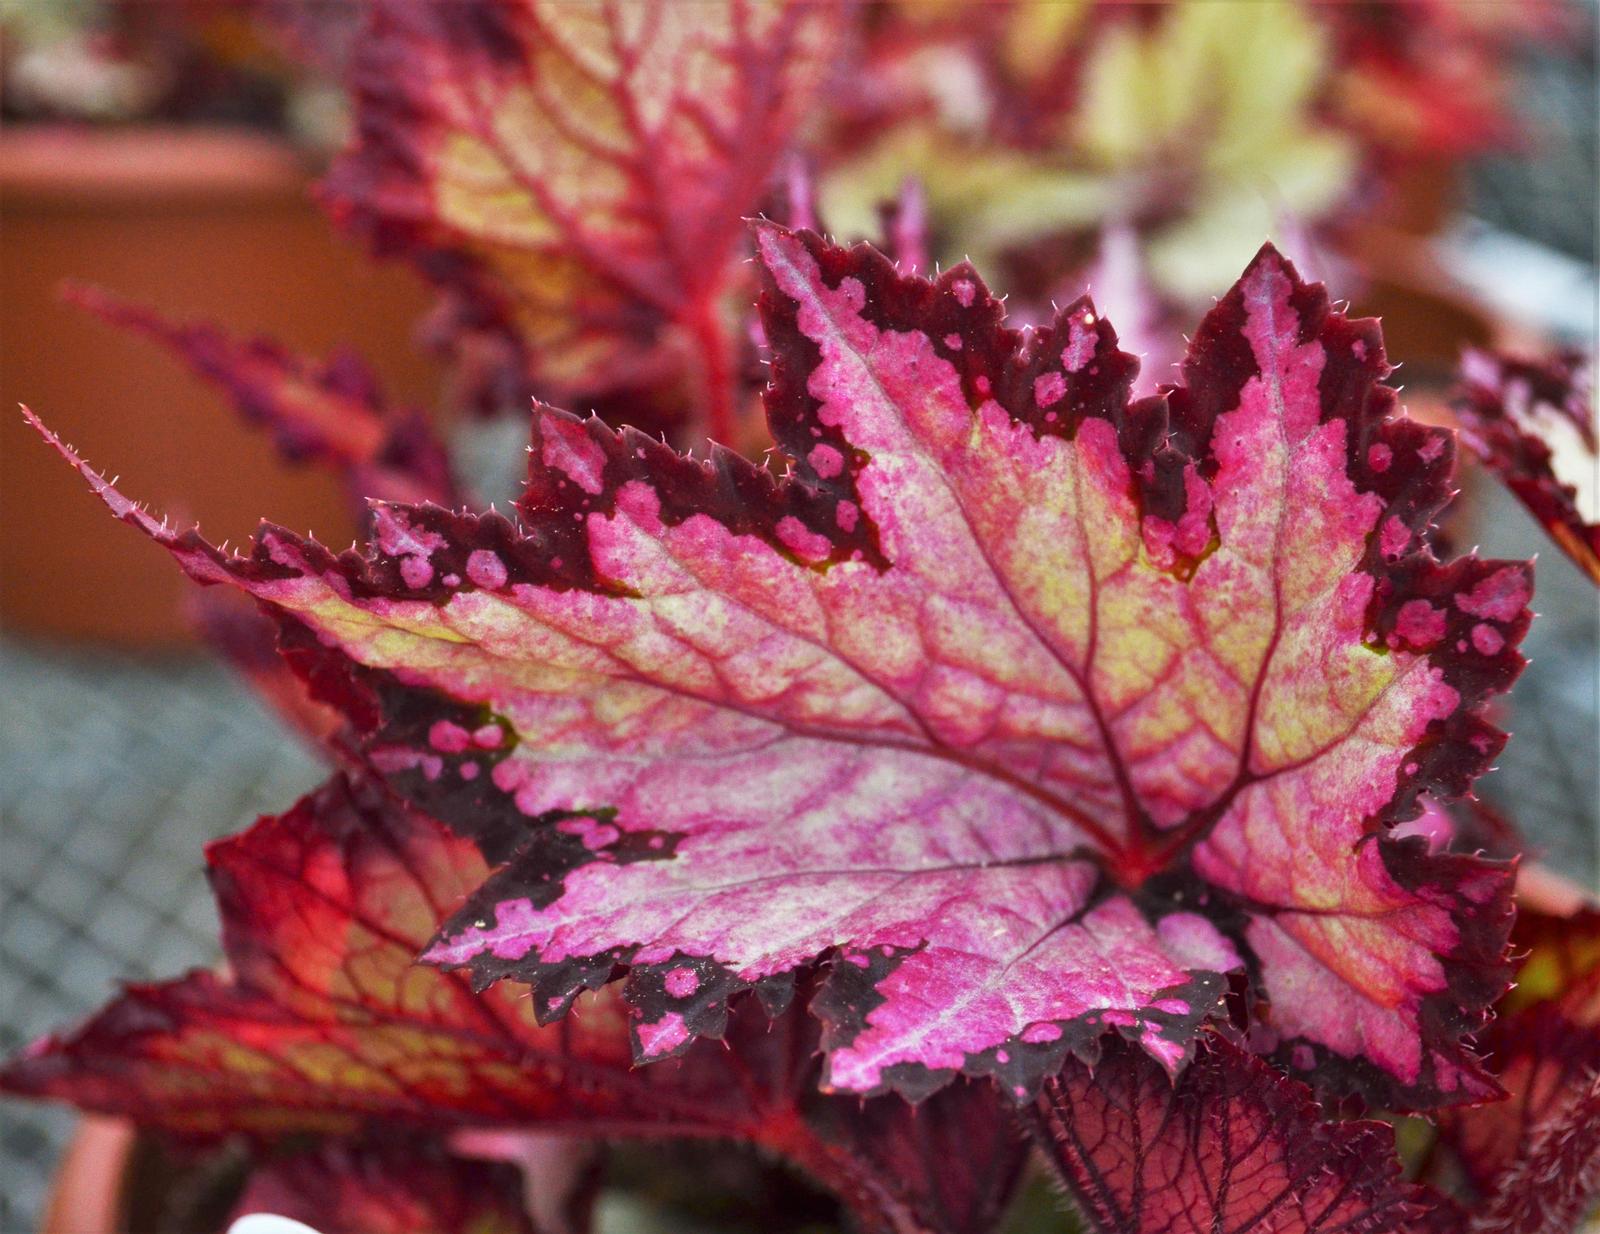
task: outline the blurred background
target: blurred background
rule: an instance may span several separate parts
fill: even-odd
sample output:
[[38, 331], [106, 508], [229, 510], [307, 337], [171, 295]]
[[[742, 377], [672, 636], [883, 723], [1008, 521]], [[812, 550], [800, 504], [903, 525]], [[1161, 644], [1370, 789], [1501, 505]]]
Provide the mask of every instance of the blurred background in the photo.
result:
[[[1309, 270], [1381, 315], [1414, 414], [1434, 415], [1461, 342], [1594, 349], [1596, 308], [1596, 66], [1593, 4], [1152, 4], [1130, 21], [1130, 75], [1173, 55], [1201, 80], [1222, 82], [1206, 118], [1216, 138], [1179, 178], [1190, 209], [1111, 209], [1139, 176], [1141, 201], [1170, 197], [1173, 177], [1154, 184], [1128, 153], [1170, 148], [1171, 104], [1118, 85], [1110, 52], [1080, 49], [1094, 66], [1076, 98], [1067, 153], [1038, 158], [1029, 139], [1004, 148], [1010, 161], [972, 171], [972, 182], [954, 185], [962, 141], [998, 161], [999, 139], [944, 91], [912, 124], [881, 124], [868, 97], [815, 159], [825, 217], [843, 234], [868, 234], [878, 201], [921, 176], [937, 249], [974, 255], [1000, 289], [1052, 254], [1061, 286], [1116, 286], [1108, 212], [1144, 246], [1136, 272], [1182, 327], [1271, 230]], [[297, 353], [361, 356], [393, 404], [429, 408], [472, 492], [500, 492], [520, 460], [517, 406], [484, 418], [481, 390], [465, 391], [459, 358], [438, 345], [436, 297], [409, 265], [374, 261], [314, 200], [331, 155], [350, 137], [343, 43], [363, 12], [359, 0], [0, 0], [0, 407], [32, 406], [86, 458], [121, 475], [123, 490], [214, 539], [246, 537], [261, 515], [342, 545], [358, 531], [340, 480], [286, 459], [241, 395], [198, 380], [149, 340], [67, 300], [62, 286], [91, 283], [168, 315], [273, 338]], [[115, 522], [10, 411], [0, 416], [0, 1053], [88, 1012], [124, 981], [169, 975], [216, 958], [215, 919], [202, 874], [204, 841], [287, 804], [323, 778], [324, 764], [250, 687], [248, 652], [228, 667], [196, 630], [218, 631], [161, 552]], [[1471, 520], [1448, 535], [1494, 555], [1541, 557], [1530, 667], [1501, 721], [1516, 734], [1483, 796], [1514, 811], [1536, 854], [1594, 886], [1600, 864], [1600, 632], [1594, 589], [1536, 523], [1482, 473]], [[72, 1124], [68, 1112], [10, 1102], [0, 1106], [0, 1231], [32, 1230]], [[1300, 79], [1277, 84], [1178, 10], [1227, 11], [1247, 31], [1276, 20], [1318, 30]], [[931, 56], [948, 83], [943, 37], [914, 8], [867, 20], [876, 81], [930, 89], [920, 74]], [[1020, 6], [1052, 38], [1055, 5]], [[1015, 199], [982, 200], [984, 175]], [[1015, 300], [1047, 300], [1057, 286], [1027, 288]]]

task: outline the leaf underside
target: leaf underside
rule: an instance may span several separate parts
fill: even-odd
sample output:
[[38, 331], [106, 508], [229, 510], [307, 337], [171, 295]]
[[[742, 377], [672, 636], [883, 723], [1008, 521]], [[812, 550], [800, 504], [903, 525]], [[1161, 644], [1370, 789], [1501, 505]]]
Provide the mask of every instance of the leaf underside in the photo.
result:
[[1269, 1230], [1281, 1234], [1387, 1234], [1411, 1228], [1428, 1211], [1428, 1195], [1400, 1180], [1391, 1128], [1378, 1122], [1328, 1123], [1306, 1088], [1280, 1075], [1269, 1065], [1220, 1038], [1211, 1036], [1175, 1085], [1148, 1057], [1122, 1043], [1111, 1047], [1093, 1070], [1076, 1062], [1047, 1084], [1034, 1112], [1047, 1153], [1085, 1218], [1102, 1234], [1239, 1234]]

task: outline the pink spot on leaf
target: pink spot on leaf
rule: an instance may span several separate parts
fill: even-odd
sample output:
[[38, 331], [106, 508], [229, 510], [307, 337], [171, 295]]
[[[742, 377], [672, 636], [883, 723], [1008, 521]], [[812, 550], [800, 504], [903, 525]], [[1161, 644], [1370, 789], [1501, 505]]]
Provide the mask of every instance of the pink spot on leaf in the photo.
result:
[[690, 998], [698, 989], [701, 981], [695, 970], [687, 966], [680, 966], [672, 969], [665, 975], [664, 986], [668, 995], [675, 999]]
[[825, 479], [835, 477], [843, 471], [844, 456], [838, 449], [828, 443], [819, 443], [807, 454], [808, 461], [817, 475]]
[[1526, 576], [1523, 571], [1515, 567], [1503, 567], [1477, 584], [1470, 592], [1456, 594], [1455, 603], [1469, 615], [1507, 621], [1515, 619], [1526, 605], [1531, 593]]
[[447, 543], [445, 538], [437, 533], [413, 527], [406, 512], [400, 508], [381, 504], [373, 507], [372, 513], [374, 540], [383, 552], [392, 556], [407, 555], [427, 556]]
[[641, 1055], [646, 1058], [656, 1058], [669, 1054], [685, 1043], [690, 1036], [682, 1016], [669, 1012], [653, 1023], [642, 1023], [636, 1026]]
[[387, 775], [393, 775], [404, 771], [421, 770], [428, 781], [437, 780], [443, 769], [443, 761], [438, 755], [400, 746], [372, 750], [368, 756], [370, 763], [379, 771]]
[[1446, 624], [1445, 614], [1424, 599], [1414, 599], [1403, 604], [1397, 616], [1396, 629], [1401, 638], [1417, 647], [1428, 647], [1439, 641], [1444, 635]]
[[781, 542], [804, 561], [819, 561], [825, 559], [831, 550], [831, 544], [825, 537], [811, 531], [797, 518], [791, 515], [783, 518], [777, 523], [776, 534]]
[[585, 816], [562, 821], [556, 828], [566, 834], [575, 835], [589, 850], [597, 852], [613, 845], [622, 834], [616, 826]]
[[1496, 655], [1504, 646], [1505, 639], [1499, 631], [1487, 623], [1478, 623], [1472, 628], [1471, 637], [1473, 646], [1481, 654], [1488, 656]]
[[1391, 516], [1384, 523], [1380, 532], [1379, 546], [1381, 554], [1388, 560], [1396, 559], [1403, 553], [1411, 538], [1411, 531], [1398, 516]]
[[469, 746], [469, 734], [465, 728], [449, 720], [439, 720], [431, 725], [428, 732], [429, 743], [436, 749], [449, 754], [461, 753]]
[[1040, 408], [1047, 408], [1060, 401], [1066, 394], [1066, 384], [1063, 375], [1054, 371], [1049, 371], [1036, 378], [1033, 386], [1035, 399]]
[[1061, 361], [1068, 373], [1078, 373], [1085, 367], [1093, 356], [1098, 338], [1092, 328], [1094, 318], [1086, 315], [1083, 319], [1073, 319], [1069, 325], [1069, 338], [1068, 343], [1061, 353]]
[[494, 551], [480, 549], [472, 552], [468, 558], [466, 568], [468, 577], [479, 587], [489, 590], [497, 589], [503, 586], [507, 579], [507, 573], [504, 563]]
[[434, 572], [433, 566], [424, 556], [405, 556], [400, 563], [401, 577], [407, 586], [413, 589], [420, 589], [425, 587], [431, 582]]
[[605, 456], [601, 448], [578, 422], [547, 414], [539, 420], [537, 427], [542, 444], [540, 459], [545, 466], [560, 472], [586, 492], [596, 496], [602, 491]]

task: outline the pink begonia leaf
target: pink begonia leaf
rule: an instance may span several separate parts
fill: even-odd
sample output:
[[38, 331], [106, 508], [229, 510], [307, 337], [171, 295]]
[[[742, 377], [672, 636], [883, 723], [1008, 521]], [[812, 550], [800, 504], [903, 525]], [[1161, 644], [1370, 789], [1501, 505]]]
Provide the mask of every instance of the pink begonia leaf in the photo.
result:
[[957, 1072], [997, 1075], [1018, 1098], [1113, 1027], [1176, 1071], [1241, 970], [1265, 1000], [1257, 1044], [1330, 1085], [1410, 1108], [1480, 1099], [1497, 1091], [1462, 1041], [1506, 983], [1509, 868], [1387, 835], [1424, 793], [1462, 795], [1505, 741], [1480, 713], [1519, 673], [1532, 574], [1523, 563], [1434, 559], [1427, 540], [1454, 464], [1450, 434], [1399, 418], [1376, 323], [1346, 319], [1269, 246], [1199, 326], [1176, 389], [1129, 403], [1136, 364], [1086, 299], [1024, 336], [967, 265], [930, 281], [901, 274], [878, 253], [762, 225], [764, 331], [774, 353], [768, 422], [793, 471], [782, 478], [722, 450], [700, 463], [639, 435], [541, 410], [518, 519], [380, 504], [368, 548], [340, 556], [270, 525], [243, 558], [165, 528], [84, 469], [115, 512], [167, 545], [197, 580], [236, 584], [284, 615], [302, 672], [365, 733], [365, 757], [393, 787], [506, 863], [430, 947], [432, 962], [533, 983], [538, 1012], [551, 1017], [625, 965], [639, 1058], [666, 1058], [721, 1027], [728, 997], [753, 985], [778, 1001], [790, 973], [822, 957], [830, 973], [818, 996], [830, 1088], [925, 1095]]
[[1085, 1219], [1098, 1234], [1389, 1234], [1418, 1229], [1433, 1201], [1429, 1193], [1400, 1180], [1392, 1128], [1380, 1122], [1327, 1122], [1308, 1089], [1237, 1046], [1211, 1035], [1176, 1084], [1151, 1059], [1121, 1042], [1111, 1046], [1094, 1069], [1076, 1062], [1048, 1082], [1034, 1109], [1039, 1138]]
[[512, 1165], [452, 1158], [433, 1146], [388, 1143], [372, 1146], [332, 1143], [324, 1147], [292, 1153], [264, 1162], [253, 1170], [234, 1209], [233, 1218], [264, 1213], [301, 1221], [322, 1234], [536, 1234], [524, 1211], [521, 1181]]
[[180, 323], [98, 287], [74, 284], [65, 289], [64, 298], [112, 324], [155, 341], [195, 374], [219, 388], [244, 418], [269, 429], [281, 454], [290, 461], [315, 461], [341, 475], [357, 502], [373, 497], [389, 500], [452, 502], [457, 498], [446, 451], [422, 413], [389, 405], [367, 365], [351, 352], [340, 351], [322, 365], [296, 355], [267, 338], [237, 339], [210, 323]]
[[1489, 469], [1493, 471], [1591, 580], [1600, 585], [1600, 439], [1594, 397], [1592, 364], [1576, 353], [1559, 355], [1543, 361], [1522, 360], [1470, 349], [1462, 359], [1462, 384], [1452, 404], [1465, 441]]

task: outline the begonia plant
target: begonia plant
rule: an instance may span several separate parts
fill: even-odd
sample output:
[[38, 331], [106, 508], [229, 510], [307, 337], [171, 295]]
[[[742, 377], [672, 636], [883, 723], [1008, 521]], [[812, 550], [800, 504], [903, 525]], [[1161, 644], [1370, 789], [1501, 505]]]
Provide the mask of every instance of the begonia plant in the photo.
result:
[[[1600, 953], [1593, 916], [1517, 915], [1512, 831], [1472, 795], [1506, 741], [1491, 708], [1522, 672], [1533, 566], [1439, 551], [1435, 524], [1454, 495], [1458, 436], [1405, 415], [1377, 321], [1351, 316], [1268, 242], [1193, 326], [1171, 378], [1146, 374], [1089, 294], [1020, 327], [971, 262], [930, 269], [925, 186], [886, 204], [884, 250], [824, 236], [809, 173], [787, 156], [839, 58], [870, 66], [897, 41], [994, 49], [974, 14], [921, 30], [913, 12], [832, 5], [375, 2], [346, 55], [358, 130], [323, 190], [336, 216], [426, 270], [449, 294], [438, 321], [484, 389], [533, 392], [525, 485], [508, 511], [483, 506], [420, 414], [389, 407], [358, 360], [317, 364], [80, 288], [85, 306], [165, 343], [294, 452], [336, 468], [364, 503], [365, 537], [343, 553], [271, 522], [233, 551], [143, 509], [26, 413], [118, 518], [166, 549], [195, 581], [253, 601], [275, 636], [279, 668], [251, 670], [327, 751], [331, 778], [296, 804], [207, 850], [226, 963], [167, 982], [131, 986], [88, 1022], [35, 1043], [0, 1071], [4, 1089], [120, 1115], [187, 1147], [233, 1144], [249, 1164], [234, 1210], [279, 1212], [337, 1232], [614, 1229], [630, 1143], [703, 1145], [690, 1187], [714, 1192], [722, 1157], [758, 1178], [759, 1229], [805, 1228], [767, 1162], [822, 1190], [822, 1221], [899, 1234], [1082, 1228], [1126, 1234], [1572, 1230], [1600, 1185]], [[1594, 442], [1576, 363], [1470, 357], [1456, 411], [1465, 438], [1582, 560], [1595, 544], [1529, 418], [1547, 403]], [[1140, 64], [1183, 17], [1078, 14]], [[772, 446], [759, 462], [723, 443], [686, 451], [656, 435], [681, 403], [721, 441]], [[1058, 1182], [1073, 1213], [1027, 1224], [1016, 1199], [1037, 1172]]]

